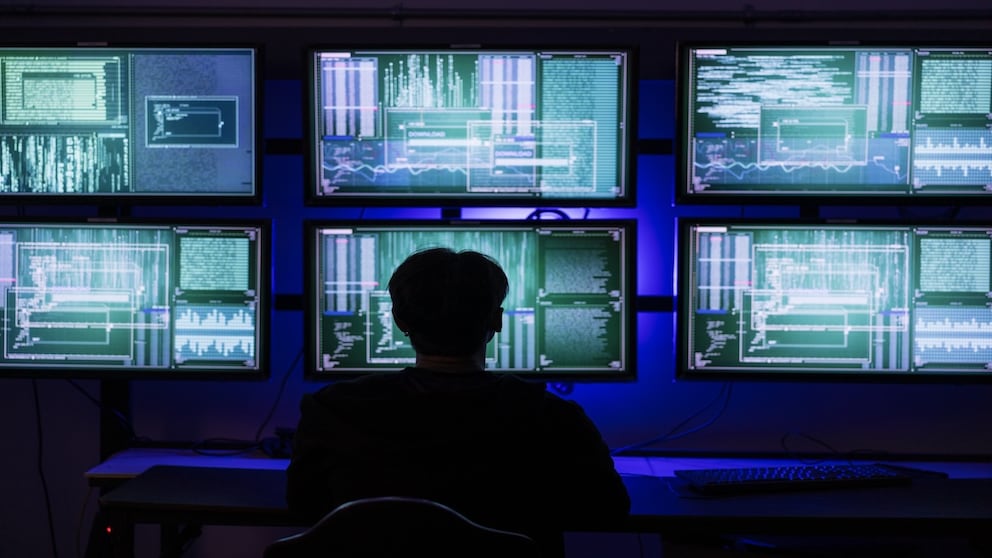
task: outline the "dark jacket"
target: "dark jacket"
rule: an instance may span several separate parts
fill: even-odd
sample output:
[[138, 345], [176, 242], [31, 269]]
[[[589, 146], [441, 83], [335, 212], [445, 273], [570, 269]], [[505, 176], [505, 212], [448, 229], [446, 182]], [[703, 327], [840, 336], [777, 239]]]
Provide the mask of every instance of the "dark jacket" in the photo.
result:
[[533, 534], [602, 527], [629, 514], [630, 500], [601, 435], [579, 405], [547, 392], [543, 384], [526, 382], [516, 377], [483, 373], [447, 374], [409, 367], [400, 373], [369, 376], [333, 384], [302, 398], [301, 414], [288, 473], [287, 499], [290, 509], [315, 520], [341, 503], [358, 498], [382, 495], [420, 496], [445, 503], [481, 524]]

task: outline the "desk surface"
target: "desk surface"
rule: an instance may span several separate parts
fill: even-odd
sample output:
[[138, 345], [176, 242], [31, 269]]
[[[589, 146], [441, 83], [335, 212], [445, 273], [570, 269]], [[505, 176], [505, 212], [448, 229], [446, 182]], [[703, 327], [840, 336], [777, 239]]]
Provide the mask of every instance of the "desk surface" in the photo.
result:
[[[632, 500], [632, 518], [621, 530], [644, 532], [718, 531], [783, 533], [918, 534], [940, 535], [986, 533], [992, 526], [992, 478], [917, 479], [909, 486], [901, 486], [708, 498], [691, 495], [676, 478], [632, 473], [622, 463], [618, 463]], [[101, 503], [110, 511], [125, 514], [133, 523], [181, 521], [229, 525], [303, 525], [287, 511], [284, 500], [285, 460], [249, 460], [246, 467], [231, 467], [219, 458], [211, 466], [151, 465], [140, 475], [102, 496]], [[110, 474], [107, 467], [92, 473], [91, 478]]]
[[[183, 449], [143, 448], [122, 451], [87, 471], [84, 476], [92, 484], [130, 479], [156, 465], [211, 467], [230, 469], [253, 469], [284, 470], [288, 464], [288, 459], [271, 458], [260, 452], [245, 454], [227, 454], [207, 455]], [[721, 467], [795, 465], [796, 459], [755, 459], [681, 456], [677, 457], [614, 457], [617, 470], [622, 474], [661, 477], [671, 477], [675, 469], [697, 469]], [[898, 462], [908, 466], [945, 472], [952, 478], [992, 478], [992, 463], [970, 462], [915, 462]]]
[[915, 479], [911, 485], [847, 489], [834, 489], [781, 493], [763, 493], [722, 497], [700, 497], [688, 492], [682, 483], [673, 478], [624, 476], [632, 498], [631, 529], [637, 531], [656, 531], [659, 527], [672, 532], [698, 531], [703, 532], [834, 534], [861, 535], [962, 535], [986, 532], [992, 525], [992, 479], [949, 479], [929, 478]]
[[169, 465], [155, 465], [136, 477], [103, 495], [100, 500], [105, 508], [127, 513], [134, 522], [169, 522], [175, 519], [211, 524], [229, 524], [301, 525], [305, 523], [290, 515], [285, 502], [285, 469], [259, 468], [193, 467]]

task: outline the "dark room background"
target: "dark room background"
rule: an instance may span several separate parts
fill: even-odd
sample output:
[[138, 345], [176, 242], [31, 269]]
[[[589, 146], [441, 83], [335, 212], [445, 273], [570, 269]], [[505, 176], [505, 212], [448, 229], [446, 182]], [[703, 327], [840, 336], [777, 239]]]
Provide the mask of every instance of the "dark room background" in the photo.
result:
[[[319, 208], [304, 205], [304, 56], [306, 47], [319, 44], [386, 46], [407, 44], [560, 45], [633, 45], [637, 52], [637, 103], [634, 109], [641, 152], [636, 155], [636, 207], [588, 210], [588, 219], [636, 218], [638, 295], [670, 301], [675, 295], [676, 218], [705, 215], [796, 216], [800, 209], [789, 205], [709, 206], [675, 205], [676, 43], [687, 40], [798, 41], [956, 41], [988, 44], [992, 17], [987, 0], [955, 0], [948, 2], [695, 2], [688, 5], [640, 0], [617, 2], [490, 2], [465, 5], [452, 1], [394, 2], [224, 2], [119, 2], [84, 8], [65, 2], [0, 3], [0, 45], [100, 42], [128, 44], [244, 43], [261, 45], [262, 107], [262, 204], [258, 206], [134, 206], [133, 216], [239, 216], [272, 219], [272, 292], [286, 301], [303, 293], [303, 218], [438, 218], [440, 208], [349, 207]], [[724, 412], [705, 429], [650, 449], [666, 452], [734, 453], [851, 452], [978, 459], [992, 457], [992, 385], [777, 382], [737, 382], [728, 400], [717, 400], [724, 383], [675, 381], [673, 312], [643, 311], [638, 315], [637, 379], [629, 382], [565, 385], [563, 395], [582, 404], [614, 448], [657, 437], [702, 410], [689, 427], [707, 422], [725, 402]], [[81, 556], [98, 496], [82, 475], [101, 460], [101, 412], [92, 399], [101, 396], [98, 380], [0, 379], [0, 421], [10, 439], [0, 458], [0, 469], [9, 488], [0, 518], [0, 556], [49, 556], [45, 485], [52, 505], [52, 523], [60, 556]], [[134, 433], [149, 440], [189, 442], [218, 438], [248, 440], [264, 425], [263, 436], [272, 436], [275, 428], [296, 425], [299, 396], [320, 386], [303, 380], [301, 367], [292, 365], [303, 344], [303, 312], [289, 304], [277, 306], [271, 316], [271, 376], [259, 382], [175, 381], [136, 381], [129, 384]], [[265, 543], [287, 531], [278, 529], [209, 528], [189, 552], [191, 556], [259, 556]], [[0, 215], [93, 215], [97, 208], [84, 206], [0, 205]], [[525, 218], [530, 208], [464, 208], [464, 218]], [[843, 207], [841, 216], [899, 215], [895, 207]], [[992, 208], [964, 207], [956, 217], [971, 220], [992, 219]], [[155, 531], [141, 529], [138, 549], [153, 556]], [[579, 219], [585, 208], [564, 210]]]

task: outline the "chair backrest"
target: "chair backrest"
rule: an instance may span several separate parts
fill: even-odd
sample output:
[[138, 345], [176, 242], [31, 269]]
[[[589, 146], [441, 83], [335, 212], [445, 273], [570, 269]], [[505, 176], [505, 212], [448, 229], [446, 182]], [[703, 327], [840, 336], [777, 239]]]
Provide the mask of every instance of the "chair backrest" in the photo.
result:
[[406, 497], [375, 497], [348, 502], [336, 508], [304, 532], [274, 541], [265, 549], [264, 558], [393, 558], [429, 556], [435, 558], [471, 557], [476, 558], [539, 558], [540, 552], [535, 541], [523, 534], [486, 527], [478, 524], [451, 508], [431, 500]]

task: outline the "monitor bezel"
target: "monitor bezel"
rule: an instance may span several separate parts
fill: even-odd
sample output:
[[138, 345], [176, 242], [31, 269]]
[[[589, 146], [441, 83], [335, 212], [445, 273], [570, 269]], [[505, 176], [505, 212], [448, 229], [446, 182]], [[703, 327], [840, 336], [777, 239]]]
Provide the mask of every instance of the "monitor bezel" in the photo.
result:
[[[738, 188], [733, 190], [695, 191], [690, 184], [692, 177], [689, 167], [692, 163], [689, 154], [692, 144], [689, 108], [695, 92], [691, 90], [694, 85], [694, 77], [690, 75], [689, 55], [696, 49], [723, 48], [839, 49], [928, 49], [980, 49], [992, 52], [992, 42], [932, 40], [923, 41], [909, 40], [856, 41], [802, 40], [765, 41], [743, 40], [714, 41], [710, 40], [676, 41], [675, 80], [676, 104], [674, 149], [677, 159], [675, 174], [675, 200], [677, 204], [724, 205], [760, 204], [765, 205], [834, 206], [854, 203], [867, 206], [886, 205], [959, 207], [965, 205], [992, 205], [992, 191], [980, 192], [958, 192], [912, 193], [907, 184], [905, 191], [887, 193], [883, 192], [858, 193], [851, 190], [846, 191], [836, 190], [828, 192], [791, 190], [778, 192], [754, 191]], [[859, 183], [849, 183], [847, 187], [856, 187]]]
[[593, 227], [620, 228], [624, 231], [625, 239], [622, 256], [626, 261], [624, 287], [629, 294], [624, 298], [626, 314], [622, 319], [626, 338], [620, 341], [626, 357], [624, 371], [618, 372], [563, 369], [554, 372], [506, 371], [492, 371], [498, 375], [514, 375], [526, 380], [565, 383], [619, 382], [636, 380], [638, 357], [636, 289], [637, 221], [632, 219], [586, 220], [555, 219], [541, 220], [433, 220], [420, 219], [365, 220], [308, 219], [304, 221], [304, 354], [303, 375], [305, 381], [322, 382], [400, 372], [405, 366], [359, 371], [344, 371], [330, 372], [317, 370], [319, 344], [316, 339], [319, 319], [316, 278], [316, 251], [317, 231], [322, 228], [383, 228], [387, 229], [418, 228], [452, 228], [465, 231], [491, 229], [528, 229], [542, 227], [574, 228], [578, 226]]
[[[454, 45], [450, 44], [405, 42], [401, 44], [311, 44], [305, 48], [304, 65], [307, 75], [303, 85], [303, 113], [305, 184], [304, 204], [310, 206], [387, 206], [444, 207], [632, 207], [636, 205], [636, 179], [638, 48], [630, 44], [554, 44], [536, 45], [531, 43]], [[395, 193], [373, 194], [360, 192], [335, 195], [318, 195], [317, 151], [319, 144], [317, 137], [316, 85], [317, 56], [327, 52], [372, 52], [389, 53], [420, 52], [465, 53], [469, 52], [516, 53], [557, 53], [624, 54], [626, 62], [620, 101], [625, 103], [623, 130], [621, 136], [623, 143], [617, 157], [624, 188], [623, 194], [609, 198], [548, 198], [529, 195], [485, 194], [439, 194]]]
[[695, 260], [691, 247], [695, 245], [690, 234], [695, 227], [702, 226], [837, 227], [875, 227], [911, 230], [917, 228], [965, 229], [981, 229], [992, 231], [992, 227], [986, 222], [954, 222], [927, 220], [904, 221], [866, 220], [837, 220], [810, 218], [687, 217], [678, 219], [677, 226], [676, 301], [675, 328], [675, 381], [772, 382], [813, 383], [943, 384], [992, 384], [992, 370], [981, 372], [894, 371], [799, 371], [769, 368], [738, 369], [700, 368], [691, 366], [692, 351], [689, 345], [691, 339], [689, 328], [692, 305], [696, 297], [686, 294], [688, 289], [692, 289], [693, 268]]
[[0, 227], [7, 224], [24, 226], [31, 225], [75, 227], [125, 227], [129, 226], [173, 229], [185, 227], [209, 228], [216, 227], [239, 229], [257, 229], [259, 233], [257, 246], [258, 292], [258, 308], [256, 314], [257, 341], [255, 368], [181, 367], [68, 366], [60, 367], [42, 365], [34, 367], [0, 366], [0, 378], [131, 380], [160, 380], [251, 381], [267, 380], [271, 374], [270, 325], [273, 306], [271, 244], [272, 220], [261, 218], [231, 219], [136, 217], [119, 218], [56, 217], [7, 217], [0, 220]]
[[65, 43], [48, 41], [36, 43], [22, 40], [15, 43], [0, 42], [0, 52], [19, 49], [36, 51], [41, 50], [78, 52], [179, 51], [246, 51], [251, 53], [251, 78], [252, 106], [250, 110], [253, 129], [250, 135], [252, 141], [251, 152], [253, 187], [251, 192], [237, 193], [204, 192], [190, 191], [170, 193], [155, 192], [143, 193], [136, 192], [116, 193], [22, 193], [0, 192], [0, 202], [26, 204], [43, 204], [72, 206], [87, 205], [109, 208], [114, 208], [147, 205], [151, 206], [230, 205], [234, 206], [259, 205], [263, 204], [264, 116], [264, 47], [261, 43], [241, 42], [107, 42]]

